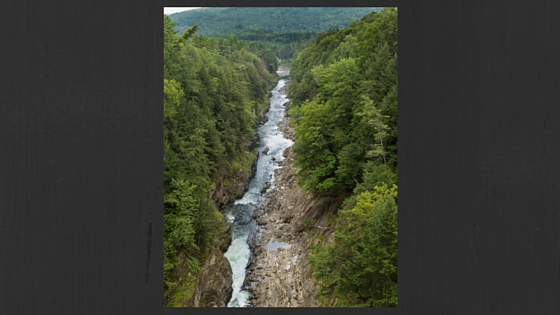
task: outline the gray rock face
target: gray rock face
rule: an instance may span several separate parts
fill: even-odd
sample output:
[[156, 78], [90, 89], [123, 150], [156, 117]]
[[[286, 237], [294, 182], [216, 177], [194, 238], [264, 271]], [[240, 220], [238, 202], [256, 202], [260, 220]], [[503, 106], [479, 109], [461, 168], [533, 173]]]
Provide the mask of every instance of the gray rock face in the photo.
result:
[[223, 255], [231, 242], [231, 225], [228, 224], [229, 228], [223, 233], [221, 238], [217, 240], [214, 249], [210, 252], [201, 272], [197, 279], [195, 292], [189, 305], [196, 307], [226, 307], [232, 294], [232, 270], [228, 260]]
[[249, 186], [251, 176], [255, 173], [259, 154], [257, 150], [254, 150], [253, 153], [255, 157], [249, 172], [245, 173], [240, 169], [235, 175], [228, 179], [230, 183], [236, 183], [226, 188], [221, 180], [216, 186], [211, 189], [209, 193], [210, 197], [215, 203], [218, 208], [221, 208], [228, 204], [232, 203], [237, 199], [241, 198]]
[[[287, 113], [286, 113], [283, 120], [278, 124], [278, 126], [279, 130], [283, 132], [284, 137], [291, 140], [295, 142], [295, 130], [289, 127], [289, 117]], [[285, 106], [286, 106], [286, 111], [288, 110], [290, 103], [289, 101]]]

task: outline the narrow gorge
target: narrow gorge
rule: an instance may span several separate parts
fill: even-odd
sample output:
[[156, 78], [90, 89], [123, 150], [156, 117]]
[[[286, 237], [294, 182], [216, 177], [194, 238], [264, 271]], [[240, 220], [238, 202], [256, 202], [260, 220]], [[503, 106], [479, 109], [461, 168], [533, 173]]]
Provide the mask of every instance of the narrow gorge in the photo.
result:
[[[257, 147], [259, 154], [256, 170], [245, 195], [223, 210], [224, 215], [232, 226], [231, 244], [224, 255], [229, 261], [233, 271], [232, 282], [231, 298], [227, 305], [231, 307], [279, 307], [320, 306], [315, 297], [317, 290], [311, 277], [310, 265], [306, 258], [311, 244], [315, 238], [331, 238], [333, 231], [328, 215], [335, 214], [338, 202], [331, 197], [317, 196], [303, 191], [297, 184], [295, 176], [298, 169], [294, 166], [294, 155], [291, 149], [295, 132], [288, 124], [287, 107], [287, 91], [289, 80], [280, 79], [277, 86], [271, 91], [270, 108], [267, 114], [267, 122], [258, 128], [259, 142]], [[289, 73], [289, 69], [280, 66], [278, 73], [281, 78], [286, 77]]]
[[[164, 306], [169, 307], [390, 307], [398, 305], [398, 141], [397, 8], [369, 9], [356, 18], [348, 18], [342, 28], [317, 30], [317, 34], [302, 32], [302, 24], [294, 32], [283, 29], [243, 29], [243, 24], [224, 26], [216, 17], [244, 16], [247, 22], [272, 22], [263, 16], [302, 14], [318, 20], [335, 12], [340, 20], [352, 12], [345, 9], [273, 9], [262, 11], [250, 8], [241, 10], [210, 8], [175, 17], [185, 31], [179, 36], [172, 20], [164, 14]], [[201, 33], [222, 25], [221, 37], [207, 37]], [[197, 24], [197, 16], [204, 18]]]

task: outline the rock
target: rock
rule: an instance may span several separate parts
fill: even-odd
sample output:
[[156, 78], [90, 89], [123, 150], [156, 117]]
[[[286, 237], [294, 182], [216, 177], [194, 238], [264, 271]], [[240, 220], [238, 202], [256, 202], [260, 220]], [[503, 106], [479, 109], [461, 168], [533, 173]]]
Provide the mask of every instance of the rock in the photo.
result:
[[[256, 171], [259, 153], [256, 148], [253, 152], [255, 157], [249, 171], [244, 172], [241, 168], [233, 175], [223, 176], [209, 191], [209, 196], [214, 202], [217, 208], [220, 209], [229, 204], [242, 197], [249, 186], [250, 179]], [[231, 184], [227, 187], [223, 186], [225, 181], [229, 181]]]
[[[320, 305], [315, 297], [318, 291], [311, 274], [311, 265], [308, 261], [306, 256], [312, 243], [315, 239], [305, 232], [301, 222], [308, 220], [313, 224], [325, 226], [327, 215], [336, 211], [341, 201], [333, 197], [312, 195], [303, 191], [296, 183], [297, 168], [293, 165], [295, 156], [290, 146], [281, 153], [284, 157], [283, 161], [277, 161], [282, 168], [276, 169], [274, 174], [275, 178], [274, 189], [269, 183], [265, 184], [266, 198], [262, 205], [263, 212], [259, 212], [255, 218], [260, 228], [260, 238], [249, 246], [252, 248], [251, 267], [248, 271], [245, 285], [249, 285], [250, 299], [253, 307], [316, 307]], [[289, 126], [289, 117], [285, 116], [284, 120], [278, 124], [278, 129], [288, 138], [293, 141], [295, 133]], [[269, 251], [267, 246], [273, 237], [275, 242], [286, 242], [292, 246]], [[327, 229], [319, 231], [328, 243], [332, 238], [333, 233]], [[261, 152], [265, 155], [270, 151], [268, 147]]]
[[222, 233], [223, 237], [217, 240], [215, 247], [211, 251], [196, 281], [196, 285], [197, 289], [193, 295], [189, 304], [195, 307], [226, 307], [231, 297], [232, 293], [231, 282], [232, 284], [232, 270], [228, 260], [224, 257], [223, 252], [228, 248], [231, 241], [231, 225], [228, 224], [227, 232]]
[[267, 182], [261, 191], [262, 194], [263, 192], [263, 195], [266, 191], [266, 190], [270, 188], [271, 184], [270, 182]]

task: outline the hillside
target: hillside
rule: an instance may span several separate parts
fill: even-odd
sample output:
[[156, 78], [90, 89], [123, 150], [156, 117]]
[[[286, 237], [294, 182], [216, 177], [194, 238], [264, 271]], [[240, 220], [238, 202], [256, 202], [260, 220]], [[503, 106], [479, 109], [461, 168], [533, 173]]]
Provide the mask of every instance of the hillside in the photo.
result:
[[[311, 263], [310, 272], [318, 285], [318, 299], [322, 306], [379, 307], [398, 306], [397, 250], [398, 246], [398, 112], [397, 108], [398, 84], [397, 68], [398, 62], [398, 9], [388, 8], [377, 14], [370, 14], [339, 31], [330, 30], [319, 35], [309, 47], [297, 55], [292, 64], [290, 75], [289, 95], [292, 101], [289, 106], [290, 122], [295, 130], [295, 142], [292, 148], [298, 184], [304, 191], [321, 196], [335, 196], [344, 200], [335, 214], [336, 224], [332, 240], [322, 236], [315, 239], [318, 243], [307, 256]], [[325, 223], [310, 219], [306, 224], [308, 234], [324, 233]], [[305, 213], [306, 202], [299, 202], [304, 208], [295, 208], [294, 214]], [[291, 196], [299, 194], [292, 191]]]
[[195, 31], [179, 36], [175, 34], [173, 23], [164, 14], [164, 80], [163, 84], [164, 90], [164, 171], [164, 300], [166, 306], [189, 306], [206, 305], [225, 306], [231, 285], [231, 268], [222, 254], [222, 247], [228, 245], [232, 234], [218, 209], [243, 195], [253, 171], [257, 152], [248, 150], [255, 135], [254, 124], [261, 123], [269, 105], [268, 92], [277, 80], [276, 75], [268, 72], [266, 62], [246, 50], [243, 43], [235, 39], [216, 39], [199, 36], [191, 39]]
[[320, 8], [316, 7], [304, 8], [282, 7], [271, 8], [267, 7], [259, 8], [249, 8], [233, 7], [231, 8], [207, 8], [185, 11], [169, 15], [170, 19], [175, 23], [176, 29], [180, 34], [195, 24], [199, 24], [198, 34], [206, 36], [225, 37], [240, 30], [266, 29], [276, 32], [309, 31], [317, 32], [326, 30], [330, 28], [344, 28], [352, 22], [375, 10], [379, 10], [382, 8], [348, 8], [334, 7]]
[[308, 44], [310, 39], [314, 38], [319, 32], [331, 29], [339, 29], [347, 27], [353, 21], [358, 20], [372, 11], [379, 11], [383, 8], [346, 8], [334, 7], [320, 8], [316, 7], [304, 8], [289, 7], [261, 8], [248, 8], [235, 7], [231, 8], [204, 8], [185, 11], [169, 15], [170, 20], [175, 24], [176, 31], [180, 34], [196, 24], [198, 25], [197, 34], [203, 36], [225, 38], [232, 36], [252, 44], [249, 49], [271, 64], [275, 63], [258, 52], [267, 51], [281, 60], [291, 60], [296, 53], [304, 49]]

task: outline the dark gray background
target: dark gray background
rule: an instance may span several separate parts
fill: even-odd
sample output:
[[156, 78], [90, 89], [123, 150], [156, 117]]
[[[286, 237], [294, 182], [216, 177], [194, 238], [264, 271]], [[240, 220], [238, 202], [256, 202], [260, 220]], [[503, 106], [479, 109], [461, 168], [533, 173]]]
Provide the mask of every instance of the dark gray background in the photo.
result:
[[[558, 314], [560, 310], [560, 157], [559, 108], [560, 44], [560, 4], [556, 1], [328, 1], [191, 1], [87, 1], [11, 1], [0, 4], [0, 273], [0, 314], [180, 314], [209, 312], [203, 309], [163, 309], [162, 128], [162, 6], [399, 6], [399, 308], [343, 311], [359, 314]], [[220, 313], [258, 313], [263, 309], [220, 310]], [[322, 313], [335, 313], [332, 309], [320, 309]], [[304, 309], [290, 309], [294, 313], [304, 313]], [[275, 314], [286, 310], [270, 309]]]

